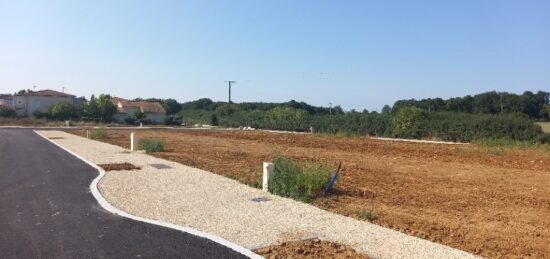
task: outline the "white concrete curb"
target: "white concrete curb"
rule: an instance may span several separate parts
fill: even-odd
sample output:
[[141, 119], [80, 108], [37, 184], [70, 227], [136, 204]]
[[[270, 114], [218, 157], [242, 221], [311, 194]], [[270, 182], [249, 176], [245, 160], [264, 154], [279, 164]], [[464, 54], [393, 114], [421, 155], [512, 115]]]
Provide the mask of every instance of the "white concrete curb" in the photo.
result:
[[99, 174], [92, 182], [90, 186], [91, 193], [100, 205], [102, 207], [106, 210], [116, 215], [138, 221], [173, 229], [200, 237], [205, 238], [234, 250], [250, 258], [256, 259], [263, 258], [263, 257], [239, 245], [233, 243], [220, 237], [190, 228], [169, 223], [144, 218], [130, 214], [114, 207], [109, 203], [105, 199], [101, 194], [97, 186], [99, 182], [105, 175], [105, 171], [100, 167], [86, 159], [57, 143], [56, 143], [45, 136], [35, 131], [34, 132], [38, 135], [76, 157], [98, 170]]

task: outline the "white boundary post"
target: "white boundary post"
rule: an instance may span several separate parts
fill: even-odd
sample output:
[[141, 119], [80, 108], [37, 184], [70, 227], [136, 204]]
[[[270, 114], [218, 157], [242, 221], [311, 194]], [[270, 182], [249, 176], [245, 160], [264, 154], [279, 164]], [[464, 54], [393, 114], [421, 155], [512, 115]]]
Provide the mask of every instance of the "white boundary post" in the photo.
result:
[[89, 139], [90, 139], [90, 133], [89, 135], [90, 131], [88, 130], [86, 130], [86, 138]]
[[137, 151], [138, 149], [138, 138], [135, 132], [132, 132], [131, 135], [131, 151]]
[[267, 192], [268, 190], [268, 183], [270, 174], [273, 172], [274, 167], [273, 163], [265, 162], [263, 162], [263, 179], [262, 190]]

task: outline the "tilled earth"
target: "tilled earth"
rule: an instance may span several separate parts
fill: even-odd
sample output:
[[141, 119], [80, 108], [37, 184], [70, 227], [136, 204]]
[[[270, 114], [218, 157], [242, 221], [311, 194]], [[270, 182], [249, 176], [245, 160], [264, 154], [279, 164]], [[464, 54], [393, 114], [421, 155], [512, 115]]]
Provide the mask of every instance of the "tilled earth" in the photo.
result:
[[[165, 151], [153, 155], [237, 179], [251, 185], [258, 186], [261, 176], [261, 163], [282, 155], [304, 163], [322, 163], [336, 166], [339, 161], [344, 162], [333, 196], [316, 199], [314, 205], [333, 212], [365, 220], [364, 214], [374, 214], [373, 223], [487, 257], [498, 258], [514, 258], [521, 257], [550, 258], [550, 152], [543, 149], [532, 149], [483, 147], [475, 145], [448, 145], [399, 142], [375, 140], [364, 137], [336, 137], [255, 131], [187, 130], [138, 130], [139, 138], [160, 139], [165, 141]], [[129, 130], [109, 130], [105, 142], [129, 148]], [[73, 130], [72, 133], [84, 136], [84, 130]]]
[[310, 240], [291, 242], [284, 242], [280, 244], [256, 250], [256, 253], [268, 259], [298, 258], [319, 259], [342, 259], [346, 258], [365, 259], [369, 258], [365, 255], [359, 254], [353, 250], [350, 246], [314, 239], [316, 240]]

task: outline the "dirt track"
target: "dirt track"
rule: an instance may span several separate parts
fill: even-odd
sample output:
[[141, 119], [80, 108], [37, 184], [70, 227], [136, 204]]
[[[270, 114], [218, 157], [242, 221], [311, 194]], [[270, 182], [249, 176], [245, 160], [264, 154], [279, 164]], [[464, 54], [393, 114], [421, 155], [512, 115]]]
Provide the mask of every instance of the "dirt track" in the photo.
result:
[[[362, 137], [334, 137], [258, 132], [230, 131], [192, 131], [149, 130], [137, 132], [141, 138], [165, 139], [165, 152], [153, 155], [231, 177], [253, 185], [259, 184], [262, 161], [268, 161], [279, 155], [284, 155], [302, 162], [320, 162], [335, 165], [339, 161], [343, 161], [342, 174], [336, 186], [336, 195], [315, 200], [314, 205], [331, 211], [358, 218], [359, 211], [370, 211], [377, 215], [376, 224], [389, 227], [410, 234], [488, 257], [550, 257], [550, 164], [550, 152], [532, 149], [518, 149], [486, 148], [473, 145], [457, 146], [378, 141]], [[129, 148], [129, 130], [109, 131], [107, 142]], [[84, 130], [72, 132], [84, 136]]]

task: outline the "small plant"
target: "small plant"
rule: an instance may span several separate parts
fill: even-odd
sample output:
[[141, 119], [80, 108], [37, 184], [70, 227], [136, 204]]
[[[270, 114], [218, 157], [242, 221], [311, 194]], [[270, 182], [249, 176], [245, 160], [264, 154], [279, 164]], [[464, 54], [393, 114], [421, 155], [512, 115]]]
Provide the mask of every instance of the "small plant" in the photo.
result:
[[357, 212], [356, 214], [360, 219], [367, 220], [370, 222], [371, 222], [377, 219], [378, 217], [374, 212], [364, 209], [362, 210]]
[[194, 159], [189, 159], [185, 164], [191, 167], [196, 167], [197, 163]]
[[148, 153], [156, 152], [160, 152], [164, 151], [164, 144], [161, 140], [147, 139], [143, 139], [141, 142], [140, 147]]
[[305, 202], [311, 202], [326, 186], [330, 182], [331, 176], [330, 170], [326, 166], [316, 165], [311, 165], [304, 167], [285, 157], [279, 157], [274, 160], [275, 169], [269, 180], [269, 190], [271, 193]]
[[90, 139], [99, 140], [107, 138], [107, 132], [105, 128], [95, 128], [90, 131], [90, 136], [89, 134]]
[[239, 180], [244, 184], [257, 189], [261, 189], [262, 188], [262, 184], [261, 179], [251, 179], [246, 178]]

